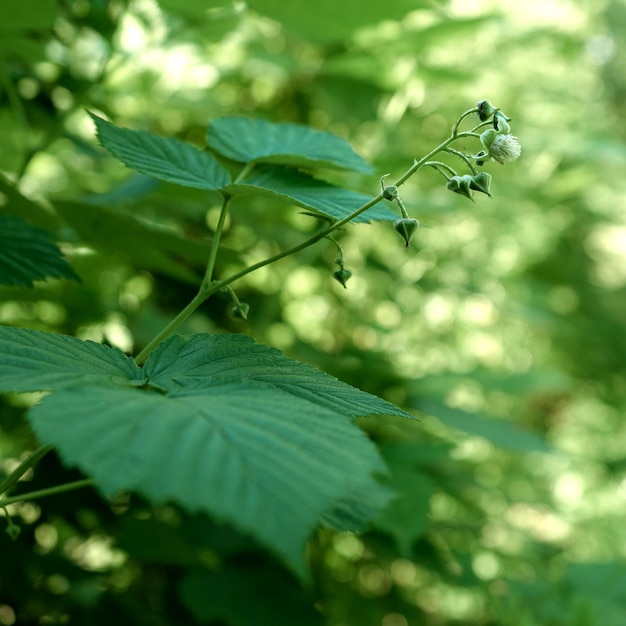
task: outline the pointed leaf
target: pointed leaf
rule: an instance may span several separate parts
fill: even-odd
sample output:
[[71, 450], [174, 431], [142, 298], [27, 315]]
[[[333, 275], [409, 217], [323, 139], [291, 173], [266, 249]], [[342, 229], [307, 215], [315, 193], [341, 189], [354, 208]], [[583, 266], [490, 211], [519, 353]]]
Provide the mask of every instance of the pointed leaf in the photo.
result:
[[346, 416], [353, 417], [375, 414], [399, 415], [411, 418], [410, 414], [379, 398], [350, 386], [312, 367], [286, 357], [279, 350], [256, 343], [252, 338], [242, 335], [220, 335], [194, 334], [185, 336], [177, 335], [163, 342], [149, 357], [144, 368], [145, 373], [150, 379], [150, 384], [167, 391], [176, 391], [180, 389], [209, 388], [217, 382], [237, 381], [244, 387], [248, 382], [255, 384], [260, 383], [270, 389], [281, 391]]
[[420, 410], [437, 418], [449, 427], [466, 433], [483, 437], [495, 445], [510, 450], [522, 452], [536, 451], [541, 452], [552, 452], [553, 450], [546, 440], [537, 433], [526, 431], [515, 424], [503, 419], [492, 418], [476, 413], [472, 413], [448, 406], [442, 402], [434, 399], [415, 400], [415, 408]]
[[166, 138], [145, 132], [119, 128], [95, 115], [90, 114], [96, 126], [99, 142], [114, 156], [132, 169], [161, 180], [199, 189], [217, 190], [230, 183], [230, 176], [211, 154], [202, 151], [191, 145], [172, 138]]
[[58, 334], [4, 326], [0, 326], [0, 391], [5, 392], [13, 391], [26, 392], [55, 389], [79, 383], [112, 383], [134, 385], [143, 384], [143, 375], [132, 359], [123, 354], [120, 350], [92, 342]]
[[233, 380], [226, 382], [212, 379], [211, 384], [166, 395], [138, 389], [82, 386], [52, 394], [31, 410], [31, 422], [41, 441], [56, 445], [66, 464], [78, 466], [94, 479], [105, 494], [113, 494], [121, 490], [136, 490], [153, 502], [175, 501], [189, 510], [205, 511], [250, 533], [281, 555], [294, 570], [304, 577], [304, 544], [321, 516], [337, 499], [353, 490], [376, 495], [381, 488], [371, 475], [385, 470], [375, 447], [362, 432], [341, 414], [259, 382]]
[[[232, 195], [255, 194], [290, 202], [319, 214], [337, 219], [344, 218], [371, 200], [371, 196], [347, 190], [314, 178], [305, 173], [285, 168], [264, 168], [258, 172], [254, 172], [240, 183], [227, 186], [225, 190]], [[394, 221], [398, 219], [398, 215], [383, 204], [379, 203], [353, 219], [354, 223], [367, 223], [373, 221]]]
[[367, 173], [372, 171], [371, 166], [355, 152], [348, 142], [330, 133], [315, 130], [305, 126], [287, 123], [273, 123], [263, 120], [240, 117], [229, 117], [215, 120], [209, 123], [207, 141], [209, 147], [223, 156], [241, 163], [258, 162], [281, 164], [296, 167], [320, 167], [344, 169]]
[[[99, 250], [111, 251], [134, 263], [142, 269], [158, 271], [194, 285], [199, 284], [210, 248], [210, 241], [186, 238], [167, 228], [141, 220], [137, 217], [92, 204], [57, 201], [55, 205], [56, 210], [66, 223], [74, 229], [81, 240]], [[234, 252], [221, 248], [222, 259], [236, 259]], [[195, 266], [199, 272], [194, 271]]]
[[43, 280], [49, 277], [81, 280], [63, 257], [62, 253], [48, 232], [32, 226], [21, 219], [0, 214], [0, 284], [17, 286], [32, 287], [35, 280]]

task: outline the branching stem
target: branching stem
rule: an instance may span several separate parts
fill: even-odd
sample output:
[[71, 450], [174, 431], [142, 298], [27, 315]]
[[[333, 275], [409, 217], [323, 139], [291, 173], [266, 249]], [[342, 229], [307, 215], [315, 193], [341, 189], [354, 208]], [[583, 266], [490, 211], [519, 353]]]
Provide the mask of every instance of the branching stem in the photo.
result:
[[[311, 246], [340, 228], [383, 200], [384, 196], [381, 192], [347, 216], [330, 224], [299, 244], [247, 267], [222, 280], [213, 280], [213, 273], [222, 230], [231, 200], [231, 196], [224, 196], [224, 201], [209, 254], [206, 271], [199, 292], [187, 306], [155, 337], [148, 343], [135, 359], [137, 364], [142, 363], [156, 346], [171, 334], [205, 301], [212, 295], [245, 276], [261, 268], [281, 260]], [[479, 110], [475, 107], [463, 113], [454, 125], [450, 136], [439, 145], [413, 164], [394, 184], [398, 188], [440, 152], [447, 151], [449, 146], [458, 139], [465, 137], [479, 137], [476, 131], [489, 123], [484, 122], [467, 131], [459, 132], [460, 122], [471, 114], [475, 113]], [[242, 170], [234, 183], [241, 181], [255, 165], [250, 162]]]

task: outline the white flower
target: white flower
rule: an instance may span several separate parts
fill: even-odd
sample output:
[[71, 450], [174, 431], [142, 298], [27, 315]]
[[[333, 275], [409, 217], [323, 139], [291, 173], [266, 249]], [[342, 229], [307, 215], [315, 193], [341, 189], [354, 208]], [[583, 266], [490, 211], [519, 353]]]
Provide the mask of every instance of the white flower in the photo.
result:
[[521, 155], [521, 146], [517, 137], [510, 134], [497, 134], [489, 148], [491, 157], [498, 162], [502, 164], [515, 161]]

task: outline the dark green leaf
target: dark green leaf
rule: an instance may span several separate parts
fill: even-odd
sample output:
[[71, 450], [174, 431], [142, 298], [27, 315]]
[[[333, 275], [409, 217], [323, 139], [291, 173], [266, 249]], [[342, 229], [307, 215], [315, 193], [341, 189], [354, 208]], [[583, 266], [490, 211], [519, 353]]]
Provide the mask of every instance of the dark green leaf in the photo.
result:
[[0, 391], [5, 392], [11, 391], [26, 392], [54, 389], [77, 384], [90, 383], [140, 385], [144, 380], [143, 374], [132, 359], [125, 355], [118, 349], [64, 335], [12, 327], [0, 326]]
[[102, 492], [111, 495], [124, 490], [137, 490], [155, 504], [173, 500], [191, 511], [205, 511], [251, 533], [282, 556], [293, 569], [304, 576], [304, 544], [321, 516], [333, 502], [356, 487], [374, 494], [379, 488], [371, 473], [385, 471], [372, 443], [342, 415], [263, 384], [248, 380], [224, 382], [214, 380], [212, 385], [166, 395], [137, 389], [82, 386], [50, 395], [30, 412], [33, 426], [41, 441], [56, 445], [66, 464], [77, 466], [94, 478]]
[[148, 358], [144, 370], [152, 385], [167, 391], [172, 391], [209, 388], [216, 383], [237, 381], [243, 384], [248, 381], [255, 385], [260, 383], [267, 388], [286, 393], [346, 416], [353, 417], [375, 414], [399, 415], [411, 418], [410, 414], [379, 398], [350, 386], [312, 367], [286, 357], [279, 350], [255, 343], [252, 338], [242, 335], [221, 335], [196, 334], [184, 336], [174, 336], [162, 343]]
[[315, 130], [305, 126], [287, 123], [274, 123], [263, 120], [240, 117], [230, 117], [215, 120], [209, 124], [207, 139], [209, 147], [223, 156], [242, 163], [257, 162], [280, 164], [295, 167], [320, 167], [344, 169], [368, 173], [372, 170], [371, 166], [355, 152], [348, 142], [330, 133]]
[[49, 277], [80, 280], [72, 268], [65, 259], [49, 233], [38, 228], [32, 226], [20, 219], [0, 214], [0, 284], [16, 286], [32, 287], [35, 280], [43, 280]]
[[415, 408], [437, 418], [447, 426], [466, 433], [483, 437], [495, 445], [510, 450], [522, 452], [538, 451], [551, 453], [552, 449], [544, 439], [536, 433], [525, 431], [513, 423], [500, 419], [496, 419], [450, 407], [441, 402], [431, 399], [415, 401]]
[[[60, 201], [55, 203], [55, 208], [64, 221], [74, 229], [82, 241], [100, 250], [110, 250], [123, 257], [132, 261], [141, 269], [158, 271], [195, 285], [199, 284], [202, 275], [194, 271], [193, 267], [203, 268], [206, 263], [210, 246], [210, 240], [189, 239], [159, 225], [141, 220], [133, 216], [96, 205]], [[234, 257], [233, 253], [229, 252], [230, 259]]]
[[[277, 552], [297, 573], [304, 575], [303, 549], [307, 538], [323, 516], [331, 510], [344, 510], [344, 518], [360, 526], [386, 502], [389, 491], [373, 477], [386, 471], [374, 445], [349, 418], [358, 415], [382, 413], [409, 415], [383, 400], [360, 391], [306, 365], [288, 359], [278, 351], [255, 343], [250, 338], [238, 335], [193, 335], [172, 337], [158, 347], [145, 364], [149, 390], [82, 384], [50, 395], [30, 412], [33, 426], [42, 441], [56, 445], [65, 461], [92, 476], [101, 490], [109, 495], [124, 490], [136, 490], [155, 503], [173, 500], [189, 510], [205, 511], [250, 533]], [[9, 383], [33, 370], [39, 377], [38, 385], [29, 381], [28, 390], [58, 384], [53, 347], [66, 347], [72, 358], [83, 355], [97, 382], [145, 383], [133, 362], [127, 365], [119, 351], [110, 356], [104, 347], [44, 333], [7, 329], [7, 344], [16, 354], [14, 367], [7, 372]], [[73, 360], [60, 359], [62, 371], [76, 382], [90, 379], [77, 377]], [[40, 370], [47, 359], [47, 376]], [[357, 496], [367, 502], [354, 502]]]
[[[319, 214], [337, 219], [345, 218], [358, 208], [370, 201], [374, 197], [344, 189], [314, 178], [304, 173], [284, 168], [266, 168], [254, 173], [238, 184], [229, 185], [225, 190], [233, 195], [256, 194], [289, 202]], [[399, 216], [381, 202], [358, 216], [352, 221], [356, 223], [367, 223], [371, 221], [395, 221]]]
[[54, 232], [58, 229], [59, 221], [52, 211], [46, 209], [24, 196], [6, 179], [0, 174], [0, 208], [3, 214], [24, 219], [33, 224], [36, 224], [46, 230]]
[[120, 128], [90, 113], [96, 125], [99, 141], [114, 156], [132, 169], [161, 180], [199, 189], [216, 190], [230, 183], [230, 176], [211, 154], [202, 151], [191, 145], [172, 138], [165, 138], [150, 133]]
[[242, 566], [232, 566], [225, 571], [218, 573], [202, 571], [190, 572], [182, 581], [179, 592], [182, 601], [200, 623], [206, 623], [224, 619], [230, 626], [318, 626], [324, 622], [321, 615], [313, 609], [314, 600], [303, 590], [294, 585], [294, 581], [277, 568], [254, 568]]

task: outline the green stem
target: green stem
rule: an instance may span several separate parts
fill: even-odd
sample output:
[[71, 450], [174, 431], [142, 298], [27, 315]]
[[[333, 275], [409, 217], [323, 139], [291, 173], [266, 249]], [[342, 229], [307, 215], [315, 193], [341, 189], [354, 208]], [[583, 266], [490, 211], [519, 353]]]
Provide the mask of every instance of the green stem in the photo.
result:
[[16, 467], [0, 484], [0, 494], [8, 492], [12, 489], [22, 476], [40, 460], [44, 456], [54, 448], [50, 445], [45, 445], [40, 447]]
[[92, 479], [84, 479], [53, 487], [39, 490], [7, 498], [0, 500], [0, 507], [4, 507], [14, 503], [28, 501], [40, 498], [59, 494], [65, 492], [85, 487], [93, 486], [96, 482]]
[[436, 170], [440, 173], [447, 179], [449, 179], [448, 173], [455, 177], [456, 171], [452, 167], [447, 164], [443, 162], [435, 161], [430, 161], [424, 164], [425, 166], [429, 166]]
[[139, 353], [135, 358], [135, 362], [140, 365], [156, 347], [158, 345], [178, 328], [211, 294], [207, 295], [201, 290], [170, 323], [161, 330]]
[[[156, 346], [167, 337], [201, 305], [210, 296], [246, 275], [298, 252], [316, 243], [342, 227], [384, 199], [383, 191], [345, 217], [334, 222], [299, 244], [275, 255], [258, 262], [222, 280], [213, 281], [212, 277], [222, 229], [232, 197], [225, 196], [214, 238], [210, 251], [205, 275], [198, 293], [194, 298], [156, 337], [151, 340], [135, 359], [137, 364], [142, 363]], [[476, 107], [465, 112], [454, 125], [450, 137], [413, 164], [396, 182], [394, 186], [399, 187], [439, 152], [446, 150], [448, 146], [458, 139], [464, 137], [476, 137], [476, 130], [487, 123], [479, 124], [470, 131], [458, 132], [460, 122], [469, 115], [476, 112]], [[248, 173], [255, 163], [249, 163], [243, 168], [235, 182], [240, 182]]]
[[214, 270], [220, 243], [221, 236], [228, 211], [232, 200], [232, 196], [224, 196], [224, 199], [212, 241], [207, 262], [205, 273], [199, 293], [203, 293], [209, 286], [212, 280]]

